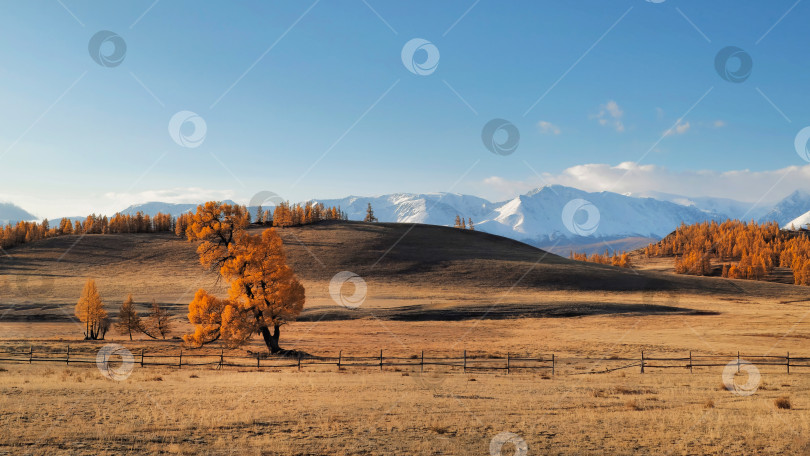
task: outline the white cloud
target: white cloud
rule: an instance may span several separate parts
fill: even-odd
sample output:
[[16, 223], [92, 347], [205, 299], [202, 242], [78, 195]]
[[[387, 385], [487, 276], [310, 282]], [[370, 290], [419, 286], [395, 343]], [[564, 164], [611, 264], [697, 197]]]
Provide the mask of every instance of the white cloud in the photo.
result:
[[725, 121], [721, 120], [715, 120], [713, 124], [714, 128], [721, 128], [726, 126], [727, 125]]
[[483, 183], [490, 188], [494, 196], [501, 199], [513, 197], [534, 188], [552, 184], [568, 186], [591, 192], [608, 191], [641, 196], [654, 192], [670, 193], [691, 197], [703, 196], [729, 198], [749, 202], [775, 202], [796, 190], [810, 188], [810, 165], [785, 167], [781, 169], [765, 171], [735, 170], [722, 172], [706, 170], [675, 171], [657, 165], [641, 165], [634, 162], [625, 162], [614, 166], [606, 164], [586, 164], [570, 167], [557, 174], [543, 173], [540, 177], [532, 173], [529, 179], [512, 181], [495, 176], [485, 179]]
[[27, 193], [0, 193], [0, 201], [12, 202], [40, 218], [54, 219], [67, 216], [84, 216], [92, 213], [106, 215], [111, 215], [122, 210], [131, 205], [155, 201], [171, 203], [197, 203], [214, 200], [237, 199], [234, 192], [230, 190], [215, 190], [196, 188], [181, 188], [150, 190], [138, 192], [112, 192], [101, 195], [91, 193], [84, 199], [80, 200], [70, 196], [50, 193], [43, 195], [38, 195]]
[[234, 193], [229, 190], [216, 190], [197, 188], [181, 188], [150, 190], [132, 193], [128, 192], [122, 193], [107, 192], [104, 196], [110, 203], [116, 203], [120, 205], [127, 205], [138, 204], [150, 202], [181, 203], [198, 203], [207, 201], [218, 200], [231, 199]]
[[559, 127], [547, 121], [542, 120], [537, 123], [539, 129], [541, 133], [546, 134], [551, 134], [558, 135], [562, 132]]
[[690, 122], [683, 122], [680, 118], [674, 126], [667, 130], [663, 134], [664, 136], [679, 135], [686, 133], [690, 128]]
[[600, 105], [599, 112], [595, 117], [598, 121], [600, 125], [613, 127], [617, 132], [623, 132], [625, 129], [622, 119], [624, 113], [617, 103], [613, 100], [609, 100], [605, 105]]

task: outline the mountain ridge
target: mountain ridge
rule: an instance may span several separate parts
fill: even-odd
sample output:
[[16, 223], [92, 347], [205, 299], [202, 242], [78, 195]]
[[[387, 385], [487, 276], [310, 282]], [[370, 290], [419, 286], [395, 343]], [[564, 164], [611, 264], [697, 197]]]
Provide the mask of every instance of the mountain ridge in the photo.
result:
[[[477, 230], [510, 238], [560, 254], [566, 254], [571, 247], [581, 246], [591, 253], [618, 245], [629, 248], [636, 248], [661, 239], [680, 225], [745, 217], [762, 222], [774, 220], [787, 229], [792, 221], [798, 226], [810, 223], [810, 194], [798, 189], [772, 206], [751, 204], [725, 198], [699, 197], [695, 198], [663, 193], [623, 194], [607, 191], [589, 192], [561, 185], [547, 185], [506, 200], [493, 202], [477, 196], [449, 192], [415, 193], [400, 192], [377, 196], [352, 195], [337, 199], [314, 199], [310, 201], [330, 206], [338, 206], [346, 213], [349, 220], [364, 220], [368, 204], [372, 204], [376, 217], [382, 222], [415, 223], [452, 226], [457, 215], [473, 222]], [[161, 212], [177, 216], [194, 210], [198, 204], [153, 202], [128, 206], [120, 213], [133, 215], [137, 212], [152, 215]], [[808, 221], [798, 220], [806, 214]], [[256, 207], [250, 207], [251, 214], [255, 213]]]

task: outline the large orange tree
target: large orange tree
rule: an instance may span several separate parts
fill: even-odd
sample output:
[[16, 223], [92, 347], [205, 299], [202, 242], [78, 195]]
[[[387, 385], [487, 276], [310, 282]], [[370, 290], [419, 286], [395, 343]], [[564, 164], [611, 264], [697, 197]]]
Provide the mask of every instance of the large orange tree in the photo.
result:
[[198, 207], [196, 214], [192, 216], [186, 231], [187, 238], [191, 241], [200, 241], [198, 248], [201, 264], [217, 271], [230, 285], [228, 299], [221, 299], [202, 289], [198, 290], [189, 306], [189, 319], [195, 329], [193, 333], [184, 335], [184, 339], [188, 344], [198, 347], [220, 339], [230, 346], [240, 346], [257, 333], [261, 334], [271, 353], [283, 352], [279, 345], [280, 331], [281, 326], [295, 320], [302, 310], [305, 302], [305, 290], [286, 261], [282, 240], [274, 229], [268, 229], [257, 235], [247, 233], [245, 229], [250, 224], [246, 208], [212, 201]]

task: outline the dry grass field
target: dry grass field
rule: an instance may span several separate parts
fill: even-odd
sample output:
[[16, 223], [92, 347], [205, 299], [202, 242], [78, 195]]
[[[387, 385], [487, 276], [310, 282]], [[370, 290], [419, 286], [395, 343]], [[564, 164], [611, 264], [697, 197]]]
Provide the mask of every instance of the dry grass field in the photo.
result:
[[[491, 439], [502, 432], [513, 432], [525, 440], [529, 454], [765, 454], [809, 452], [810, 368], [796, 368], [788, 375], [783, 366], [760, 366], [761, 381], [755, 395], [739, 396], [722, 387], [722, 366], [687, 369], [650, 369], [642, 375], [637, 367], [596, 374], [618, 364], [611, 357], [685, 356], [690, 352], [719, 355], [785, 355], [810, 357], [810, 289], [783, 284], [671, 275], [666, 264], [649, 263], [634, 271], [574, 262], [504, 238], [447, 228], [390, 224], [329, 223], [282, 230], [290, 262], [307, 287], [307, 306], [299, 321], [282, 328], [281, 346], [318, 355], [373, 355], [381, 349], [392, 356], [473, 353], [525, 355], [556, 354], [561, 364], [554, 377], [545, 372], [467, 372], [432, 367], [423, 374], [409, 367], [336, 370], [335, 365], [294, 369], [137, 367], [125, 381], [108, 380], [94, 365], [0, 363], [0, 454], [109, 454], [132, 453], [223, 454], [490, 454]], [[86, 277], [94, 277], [111, 312], [131, 292], [142, 310], [154, 298], [174, 312], [175, 336], [189, 330], [184, 311], [197, 287], [222, 291], [214, 276], [201, 269], [192, 245], [169, 235], [113, 235], [56, 238], [10, 250], [0, 261], [0, 349], [63, 352], [67, 346], [90, 355], [109, 342], [121, 343], [133, 352], [174, 354], [182, 348], [179, 341], [129, 340], [112, 333], [101, 344], [81, 341], [81, 330], [72, 319], [72, 309]], [[359, 274], [368, 284], [368, 297], [358, 310], [347, 309], [334, 302], [327, 291], [330, 277], [346, 269]], [[251, 345], [225, 354], [266, 351], [257, 339]], [[776, 407], [779, 398], [787, 398], [790, 408]], [[513, 454], [509, 443], [501, 454]]]
[[[103, 379], [95, 368], [24, 366], [0, 371], [2, 426], [6, 431], [0, 437], [0, 452], [40, 454], [120, 454], [125, 453], [310, 455], [321, 454], [428, 454], [488, 454], [492, 438], [503, 432], [513, 432], [523, 438], [531, 454], [799, 454], [808, 451], [810, 375], [768, 374], [754, 396], [739, 397], [722, 388], [719, 376], [711, 372], [664, 374], [615, 373], [596, 376], [543, 376], [516, 374], [432, 374], [420, 376], [418, 372], [268, 372], [156, 369], [136, 370], [125, 382]], [[778, 409], [774, 400], [788, 396], [791, 409]], [[502, 454], [513, 454], [513, 448], [506, 444]]]

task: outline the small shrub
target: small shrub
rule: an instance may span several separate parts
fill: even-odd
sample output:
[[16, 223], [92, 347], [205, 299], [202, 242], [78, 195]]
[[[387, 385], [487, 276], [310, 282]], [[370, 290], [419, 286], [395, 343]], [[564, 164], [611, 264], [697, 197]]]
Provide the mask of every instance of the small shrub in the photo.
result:
[[715, 407], [715, 402], [711, 399], [709, 399], [704, 402], [704, 408], [707, 409], [711, 409]]
[[160, 376], [157, 376], [147, 379], [149, 381], [163, 381], [163, 378]]
[[625, 404], [625, 407], [630, 410], [640, 411], [644, 409], [643, 408], [641, 404], [635, 399], [630, 399], [632, 400], [628, 400]]
[[791, 409], [791, 403], [790, 398], [786, 396], [782, 396], [774, 400], [774, 402], [775, 406], [779, 409]]
[[441, 426], [436, 424], [429, 426], [429, 430], [441, 435], [445, 434], [449, 432], [449, 428], [445, 426]]
[[406, 372], [403, 372], [402, 375], [403, 377], [407, 377], [410, 376], [410, 373]]
[[469, 378], [468, 381], [473, 382], [478, 381], [474, 378]]
[[192, 374], [188, 377], [194, 379], [196, 378], [198, 378], [200, 377], [196, 374]]

